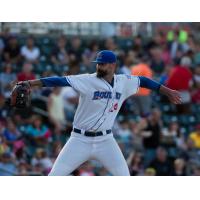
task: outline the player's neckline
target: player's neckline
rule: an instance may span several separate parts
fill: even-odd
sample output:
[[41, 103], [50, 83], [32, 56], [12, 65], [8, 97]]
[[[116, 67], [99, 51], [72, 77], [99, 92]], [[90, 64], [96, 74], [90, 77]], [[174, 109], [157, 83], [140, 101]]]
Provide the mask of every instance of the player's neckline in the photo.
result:
[[106, 80], [104, 78], [100, 78], [107, 83], [113, 88], [114, 88], [114, 75], [113, 77], [111, 83]]

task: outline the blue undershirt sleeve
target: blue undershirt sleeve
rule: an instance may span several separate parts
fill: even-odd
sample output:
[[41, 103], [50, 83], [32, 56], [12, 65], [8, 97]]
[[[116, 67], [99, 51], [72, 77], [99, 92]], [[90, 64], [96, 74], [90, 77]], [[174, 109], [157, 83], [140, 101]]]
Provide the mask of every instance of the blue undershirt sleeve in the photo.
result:
[[161, 84], [155, 81], [143, 76], [138, 76], [140, 80], [140, 87], [146, 88], [149, 89], [159, 92], [159, 91]]
[[66, 77], [60, 77], [54, 76], [56, 77], [49, 77], [41, 78], [40, 80], [42, 83], [44, 88], [45, 87], [56, 87], [69, 86], [71, 87], [70, 83], [68, 82]]

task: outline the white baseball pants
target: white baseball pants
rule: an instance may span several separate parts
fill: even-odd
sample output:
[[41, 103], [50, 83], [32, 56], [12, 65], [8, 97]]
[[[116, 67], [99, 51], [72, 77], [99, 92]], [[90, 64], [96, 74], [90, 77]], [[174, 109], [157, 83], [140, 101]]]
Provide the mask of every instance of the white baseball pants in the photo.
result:
[[114, 176], [129, 176], [129, 170], [125, 159], [121, 151], [112, 134], [94, 137], [89, 137], [76, 133], [72, 132], [71, 136], [59, 154], [54, 164], [52, 169], [49, 174], [49, 176], [61, 176], [68, 175], [81, 165], [83, 163], [91, 159], [99, 160], [103, 166]]

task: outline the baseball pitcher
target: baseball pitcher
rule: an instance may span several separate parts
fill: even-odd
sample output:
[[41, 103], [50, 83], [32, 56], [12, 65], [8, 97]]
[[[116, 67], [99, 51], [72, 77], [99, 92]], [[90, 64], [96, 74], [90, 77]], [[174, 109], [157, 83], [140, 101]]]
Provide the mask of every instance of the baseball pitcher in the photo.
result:
[[137, 92], [139, 87], [147, 88], [158, 92], [167, 96], [172, 103], [177, 104], [181, 104], [181, 98], [178, 92], [170, 89], [152, 80], [142, 76], [116, 75], [115, 72], [117, 65], [117, 59], [115, 54], [112, 51], [104, 50], [98, 53], [95, 61], [93, 61], [96, 65], [96, 73], [90, 74], [73, 75], [62, 77], [49, 77], [17, 83], [17, 85], [25, 85], [31, 87], [38, 86], [42, 87], [69, 86], [74, 88], [80, 95], [79, 100], [79, 104], [74, 117], [73, 128], [71, 136], [59, 154], [49, 175], [52, 176], [59, 176], [68, 175], [83, 163], [91, 159], [95, 159], [101, 162], [106, 169], [113, 175], [118, 176], [129, 176], [129, 170], [125, 159], [120, 149], [113, 136], [112, 129], [113, 124], [123, 102], [129, 97]]

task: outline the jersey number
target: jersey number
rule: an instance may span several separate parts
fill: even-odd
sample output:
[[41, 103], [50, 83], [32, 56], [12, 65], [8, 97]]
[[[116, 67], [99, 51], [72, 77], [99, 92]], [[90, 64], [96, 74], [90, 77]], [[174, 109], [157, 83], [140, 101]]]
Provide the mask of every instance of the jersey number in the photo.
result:
[[112, 112], [118, 109], [118, 103], [115, 103], [109, 111], [110, 112]]

